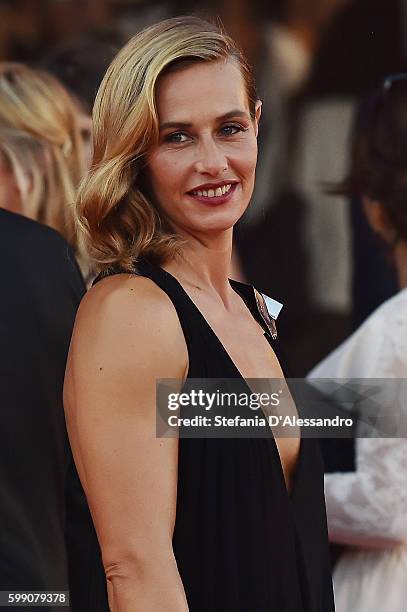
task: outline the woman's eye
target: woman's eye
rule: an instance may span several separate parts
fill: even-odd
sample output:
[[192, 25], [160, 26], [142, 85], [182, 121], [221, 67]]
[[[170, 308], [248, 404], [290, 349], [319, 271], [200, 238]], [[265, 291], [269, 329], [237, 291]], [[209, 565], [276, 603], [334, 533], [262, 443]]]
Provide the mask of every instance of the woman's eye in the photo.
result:
[[242, 126], [238, 125], [227, 125], [223, 127], [222, 126], [221, 131], [222, 133], [227, 136], [235, 135], [236, 133], [246, 131], [246, 130], [247, 129]]
[[176, 132], [168, 135], [164, 138], [166, 142], [178, 143], [182, 143], [186, 141], [187, 137], [185, 133], [180, 132]]

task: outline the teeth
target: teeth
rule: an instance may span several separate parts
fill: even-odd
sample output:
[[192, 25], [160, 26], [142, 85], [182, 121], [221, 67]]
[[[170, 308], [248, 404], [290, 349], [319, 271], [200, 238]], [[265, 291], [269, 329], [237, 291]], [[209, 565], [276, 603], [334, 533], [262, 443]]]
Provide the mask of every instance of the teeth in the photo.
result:
[[207, 197], [211, 198], [216, 197], [220, 197], [225, 194], [228, 193], [231, 188], [232, 184], [228, 184], [221, 187], [216, 188], [216, 190], [214, 189], [202, 190], [198, 190], [193, 192], [193, 195], [196, 195], [200, 197]]

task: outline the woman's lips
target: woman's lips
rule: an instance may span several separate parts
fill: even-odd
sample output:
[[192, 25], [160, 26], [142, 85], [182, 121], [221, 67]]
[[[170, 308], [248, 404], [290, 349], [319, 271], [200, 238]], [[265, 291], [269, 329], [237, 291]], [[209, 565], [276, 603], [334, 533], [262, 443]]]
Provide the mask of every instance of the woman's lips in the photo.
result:
[[223, 195], [210, 197], [201, 195], [194, 194], [190, 192], [186, 194], [194, 200], [211, 206], [215, 206], [226, 203], [232, 198], [238, 184], [239, 183], [232, 183], [230, 188], [228, 192]]

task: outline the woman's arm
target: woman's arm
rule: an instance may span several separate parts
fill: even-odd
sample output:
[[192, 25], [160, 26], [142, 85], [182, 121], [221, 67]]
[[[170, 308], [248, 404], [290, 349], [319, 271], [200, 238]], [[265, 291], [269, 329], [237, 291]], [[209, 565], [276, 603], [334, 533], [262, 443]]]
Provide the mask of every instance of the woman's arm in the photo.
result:
[[384, 547], [407, 543], [407, 439], [373, 438], [356, 439], [356, 451], [357, 463], [356, 472], [325, 474], [325, 490], [328, 524], [330, 539], [339, 543], [364, 547]]
[[102, 281], [88, 292], [79, 309], [71, 344], [65, 381], [64, 398], [68, 430], [74, 456], [98, 535], [108, 585], [109, 603], [112, 612], [186, 612], [188, 607], [172, 548], [172, 539], [176, 509], [178, 443], [176, 439], [156, 439], [156, 378], [183, 378], [186, 374], [188, 362], [187, 348], [176, 312], [169, 298], [148, 278], [120, 275]]

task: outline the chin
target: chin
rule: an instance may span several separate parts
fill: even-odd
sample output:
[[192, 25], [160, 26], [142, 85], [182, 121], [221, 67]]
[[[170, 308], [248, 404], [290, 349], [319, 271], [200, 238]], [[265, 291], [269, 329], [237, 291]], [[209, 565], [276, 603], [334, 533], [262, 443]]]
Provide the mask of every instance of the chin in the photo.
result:
[[215, 233], [229, 230], [237, 223], [244, 213], [244, 211], [235, 212], [233, 213], [229, 212], [220, 214], [220, 210], [217, 214], [211, 214], [205, 219], [198, 220], [193, 225], [195, 230], [202, 232]]

